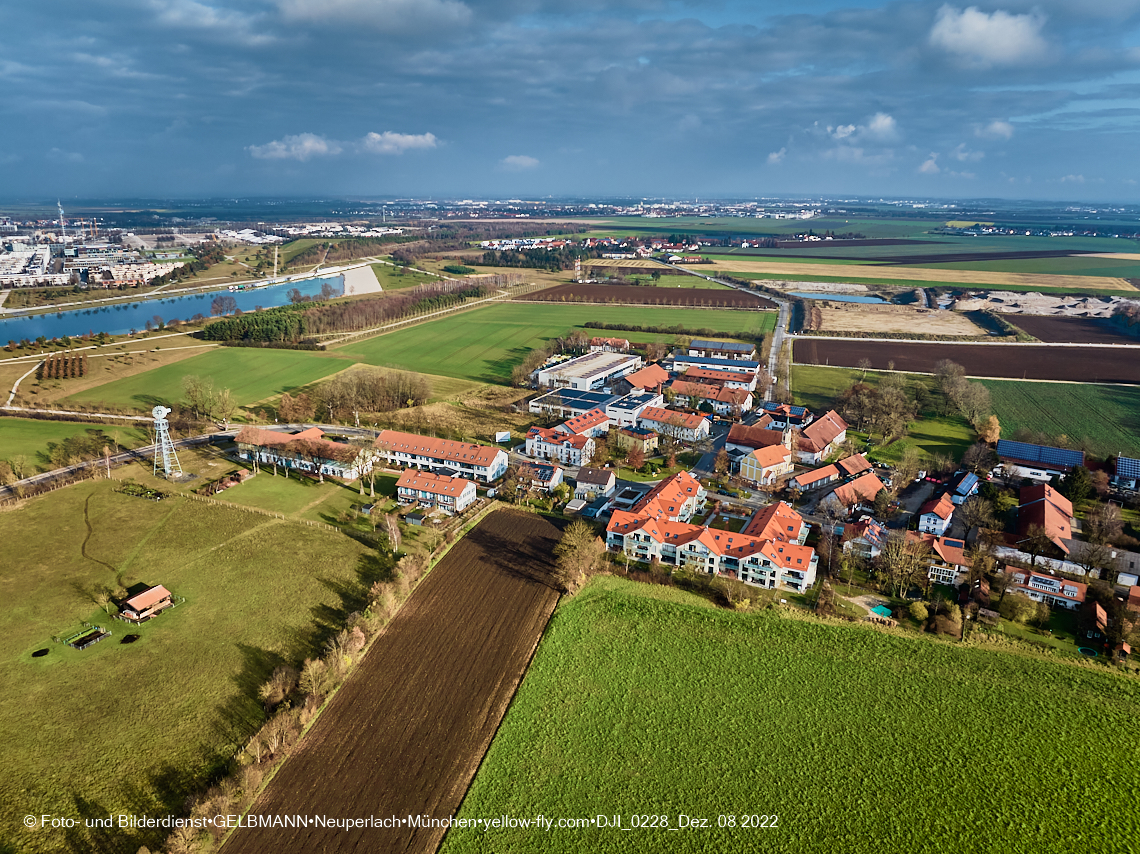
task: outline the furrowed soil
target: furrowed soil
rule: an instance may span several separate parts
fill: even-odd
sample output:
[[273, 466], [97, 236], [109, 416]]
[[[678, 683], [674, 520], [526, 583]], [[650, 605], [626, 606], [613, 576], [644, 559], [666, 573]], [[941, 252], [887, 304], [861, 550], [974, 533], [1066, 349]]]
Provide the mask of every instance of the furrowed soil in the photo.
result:
[[[342, 818], [429, 816], [444, 818], [455, 813], [525, 671], [560, 595], [551, 583], [552, 553], [561, 533], [549, 520], [537, 515], [501, 510], [489, 515], [444, 557], [417, 589], [251, 809], [250, 815], [318, 815]], [[286, 852], [434, 852], [446, 829], [402, 826], [395, 828], [242, 828], [222, 848], [226, 854], [282, 854]]]
[[760, 309], [774, 309], [776, 304], [766, 298], [734, 289], [712, 290], [701, 288], [661, 288], [646, 286], [567, 284], [529, 294], [517, 299], [528, 301], [542, 300], [551, 301], [610, 303], [699, 307], [718, 307]]
[[1046, 345], [958, 344], [802, 339], [795, 340], [793, 352], [795, 364], [858, 367], [862, 359], [869, 359], [872, 369], [883, 370], [893, 361], [895, 371], [934, 373], [938, 362], [946, 358], [964, 367], [967, 375], [977, 377], [1104, 383], [1140, 383], [1140, 350], [1127, 349]]
[[1127, 334], [1123, 327], [1117, 325], [1107, 318], [1070, 318], [1024, 315], [1007, 316], [1010, 322], [1042, 341], [1052, 343], [1129, 344], [1140, 344], [1140, 338]]
[[955, 335], [968, 336], [985, 335], [986, 331], [977, 325], [966, 315], [942, 309], [929, 309], [906, 306], [832, 302], [824, 300], [819, 301], [821, 329], [837, 331], [920, 333], [936, 335]]

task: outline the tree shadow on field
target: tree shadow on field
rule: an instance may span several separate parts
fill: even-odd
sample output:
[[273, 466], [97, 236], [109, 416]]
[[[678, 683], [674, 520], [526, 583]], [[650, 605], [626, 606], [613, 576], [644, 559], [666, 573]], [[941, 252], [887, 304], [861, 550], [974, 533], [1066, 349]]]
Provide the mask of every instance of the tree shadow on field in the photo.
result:
[[[559, 586], [553, 581], [554, 563], [553, 551], [558, 542], [557, 533], [542, 533], [521, 539], [505, 536], [481, 526], [468, 533], [467, 538], [470, 544], [478, 548], [483, 562], [509, 577], [521, 578], [555, 588]], [[553, 521], [547, 520], [555, 528]]]
[[265, 722], [264, 710], [258, 698], [258, 690], [268, 680], [276, 667], [293, 663], [287, 658], [277, 653], [240, 643], [236, 645], [242, 657], [242, 669], [232, 678], [236, 693], [218, 706], [213, 726], [219, 743], [238, 745], [243, 744], [247, 737]]

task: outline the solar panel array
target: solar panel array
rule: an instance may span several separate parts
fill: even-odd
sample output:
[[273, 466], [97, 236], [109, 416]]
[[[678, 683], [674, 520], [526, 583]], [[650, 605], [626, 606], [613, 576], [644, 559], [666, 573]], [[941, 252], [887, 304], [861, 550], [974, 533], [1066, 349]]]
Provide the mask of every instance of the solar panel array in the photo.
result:
[[997, 452], [1000, 457], [1024, 461], [1071, 468], [1083, 464], [1085, 452], [1038, 445], [1008, 440], [999, 440], [997, 447]]
[[[790, 405], [786, 408], [794, 417], [800, 417], [808, 411], [806, 407]], [[762, 408], [766, 411], [775, 411], [780, 409], [784, 405], [774, 401], [763, 401]]]
[[1117, 477], [1130, 480], [1140, 479], [1140, 460], [1119, 455], [1117, 459], [1116, 470]]

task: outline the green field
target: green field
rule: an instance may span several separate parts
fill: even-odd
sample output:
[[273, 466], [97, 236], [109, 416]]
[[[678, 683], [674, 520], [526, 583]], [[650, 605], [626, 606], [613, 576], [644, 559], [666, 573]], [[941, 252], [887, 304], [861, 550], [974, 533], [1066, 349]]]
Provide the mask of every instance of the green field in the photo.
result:
[[69, 398], [70, 402], [81, 404], [104, 404], [121, 407], [149, 408], [157, 403], [171, 404], [184, 400], [182, 379], [189, 374], [213, 378], [215, 390], [229, 388], [240, 405], [248, 406], [287, 391], [291, 391], [352, 366], [353, 362], [338, 355], [299, 351], [250, 348], [225, 347], [144, 373], [114, 381], [79, 393]]
[[[622, 816], [622, 828], [631, 828], [631, 816], [665, 815], [675, 829], [681, 814], [710, 820], [710, 828], [681, 830], [586, 828], [451, 829], [442, 854], [479, 851], [542, 852], [738, 851], [937, 852], [955, 851], [1072, 852], [1133, 850], [1140, 828], [1133, 801], [1140, 774], [1134, 759], [1140, 749], [1140, 680], [1033, 655], [888, 634], [866, 625], [832, 624], [768, 611], [745, 615], [653, 600], [640, 594], [656, 589], [604, 576], [561, 605], [459, 811], [459, 818]], [[778, 815], [775, 829], [741, 829], [741, 815]], [[718, 829], [718, 816], [735, 815], [736, 829]]]
[[442, 280], [439, 276], [416, 272], [411, 270], [405, 273], [398, 273], [397, 268], [389, 264], [374, 263], [370, 265], [384, 291], [389, 291], [409, 288], [428, 283], [437, 283]]
[[924, 263], [920, 266], [935, 269], [948, 269], [1004, 272], [1078, 275], [1133, 278], [1140, 277], [1140, 263], [1124, 259], [1114, 259], [1091, 256], [1072, 256], [1068, 257], [939, 263]]
[[[890, 463], [899, 461], [906, 447], [914, 447], [924, 454], [950, 456], [957, 461], [976, 439], [975, 432], [965, 420], [958, 416], [937, 416], [927, 413], [922, 418], [910, 424], [908, 436], [889, 445], [875, 446], [868, 453], [869, 459]], [[884, 374], [873, 371], [864, 372], [859, 369], [792, 365], [792, 388], [795, 403], [806, 406], [818, 415], [834, 406], [839, 396], [856, 381], [861, 380], [871, 386], [877, 386]], [[933, 391], [937, 387], [934, 378], [926, 375], [911, 375], [908, 379], [911, 387], [920, 383]], [[851, 435], [866, 437], [851, 430]]]
[[[371, 502], [366, 481], [364, 497], [359, 495], [359, 485], [349, 486], [330, 480], [322, 483], [306, 478], [300, 479], [295, 474], [287, 479], [282, 468], [274, 477], [272, 466], [262, 466], [260, 474], [219, 494], [217, 498], [233, 503], [277, 512], [293, 518], [334, 523], [340, 514], [354, 505]], [[383, 475], [376, 478], [376, 496], [395, 496], [396, 475]]]
[[[7, 663], [0, 671], [0, 765], [0, 850], [29, 852], [136, 851], [142, 843], [156, 851], [164, 833], [114, 832], [103, 847], [81, 833], [23, 831], [21, 818], [26, 814], [89, 817], [121, 813], [182, 814], [186, 795], [199, 789], [264, 718], [255, 691], [277, 665], [313, 655], [329, 625], [359, 605], [353, 597], [366, 548], [344, 535], [174, 496], [161, 503], [114, 493], [115, 481], [96, 481], [59, 490], [0, 516], [0, 656]], [[124, 586], [163, 584], [186, 602], [137, 628], [109, 619], [90, 599], [96, 584], [115, 585], [117, 577]], [[79, 653], [50, 639], [79, 629], [83, 619], [112, 628], [113, 637]], [[130, 632], [141, 638], [128, 646], [118, 642]]]
[[[439, 319], [429, 323], [335, 348], [330, 354], [372, 364], [498, 384], [509, 380], [512, 368], [531, 350], [590, 321], [648, 325], [681, 325], [691, 328], [708, 328], [720, 331], [746, 331], [753, 335], [773, 329], [777, 313], [732, 310], [560, 304], [500, 303]], [[639, 341], [668, 341], [676, 336], [641, 333], [620, 333]], [[583, 329], [588, 334], [617, 334]]]
[[38, 459], [37, 454], [46, 453], [48, 444], [58, 442], [91, 429], [102, 430], [110, 439], [115, 439], [124, 447], [135, 447], [148, 444], [149, 440], [143, 431], [137, 428], [120, 425], [87, 424], [6, 417], [0, 419], [0, 460], [9, 460], [18, 455], [24, 455], [37, 471], [46, 471], [54, 467], [47, 462]]
[[1017, 430], [1023, 428], [1044, 434], [1055, 442], [1063, 435], [1099, 458], [1121, 454], [1140, 458], [1140, 388], [1132, 386], [981, 380], [991, 392], [994, 412], [1001, 424], [1003, 437], [1012, 438]]

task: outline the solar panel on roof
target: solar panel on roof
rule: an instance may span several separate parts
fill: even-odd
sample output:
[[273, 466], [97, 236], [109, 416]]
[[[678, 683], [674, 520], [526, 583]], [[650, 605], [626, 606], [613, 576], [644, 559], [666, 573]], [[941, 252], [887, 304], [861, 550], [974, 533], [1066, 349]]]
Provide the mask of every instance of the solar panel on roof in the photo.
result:
[[1118, 456], [1117, 460], [1116, 471], [1117, 476], [1126, 479], [1140, 479], [1140, 460], [1122, 456]]
[[1037, 445], [1009, 440], [999, 440], [997, 450], [999, 456], [1030, 462], [1037, 462], [1048, 465], [1056, 465], [1064, 467], [1071, 467], [1082, 465], [1084, 461], [1084, 452], [1080, 451]]

